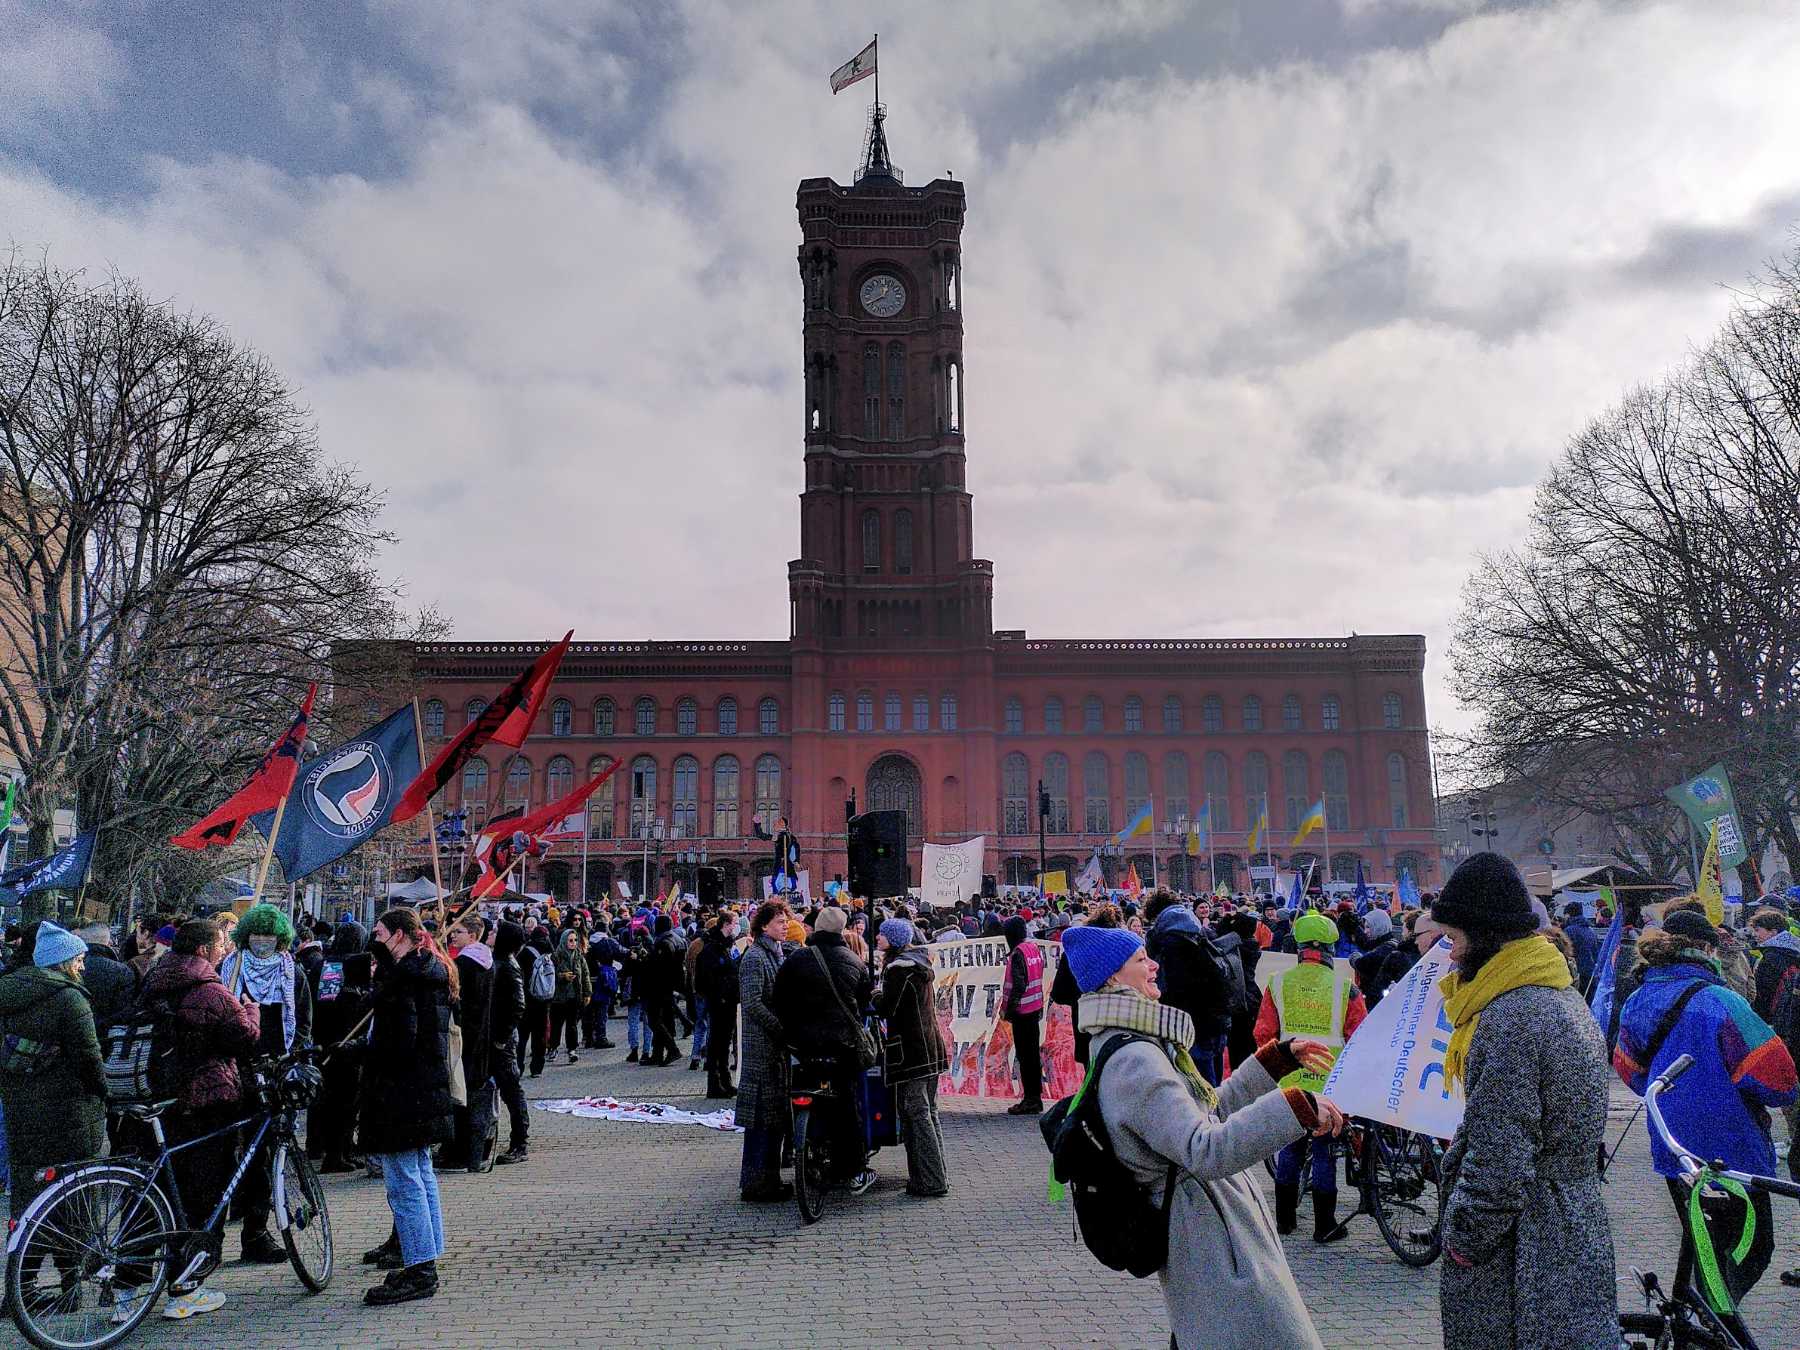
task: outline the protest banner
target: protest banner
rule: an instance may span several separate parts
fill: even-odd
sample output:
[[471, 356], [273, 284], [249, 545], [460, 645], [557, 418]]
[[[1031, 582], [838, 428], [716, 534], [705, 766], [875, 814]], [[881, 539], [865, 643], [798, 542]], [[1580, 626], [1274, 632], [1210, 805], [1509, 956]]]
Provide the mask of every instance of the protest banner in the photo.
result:
[[[931, 944], [938, 1018], [949, 1052], [949, 1067], [940, 1080], [939, 1094], [1018, 1099], [1022, 1094], [1010, 1025], [1001, 1019], [1001, 993], [1009, 951], [1003, 938], [976, 938]], [[1073, 1058], [1073, 1032], [1069, 1008], [1046, 1001], [1040, 1029], [1045, 1101], [1071, 1094], [1080, 1081], [1080, 1071]], [[1036, 942], [1043, 955], [1046, 996], [1055, 976], [1061, 952], [1059, 943]]]
[[1045, 871], [1041, 879], [1041, 892], [1048, 896], [1066, 896], [1069, 892], [1069, 885], [1066, 870]]
[[1453, 1091], [1444, 1083], [1443, 1066], [1452, 1027], [1444, 1011], [1440, 980], [1451, 968], [1448, 940], [1440, 940], [1370, 1011], [1338, 1057], [1322, 1093], [1347, 1114], [1444, 1139], [1451, 1139], [1461, 1121], [1465, 1103], [1460, 1086]]
[[1747, 860], [1748, 855], [1730, 781], [1723, 764], [1716, 764], [1689, 780], [1668, 789], [1664, 795], [1681, 807], [1699, 838], [1705, 839], [1716, 821], [1718, 827], [1718, 860], [1724, 868], [1735, 868]]
[[743, 1132], [735, 1122], [733, 1109], [728, 1107], [708, 1112], [695, 1112], [661, 1103], [628, 1102], [609, 1097], [537, 1100], [532, 1103], [535, 1109], [553, 1113], [623, 1122], [674, 1125], [693, 1125], [724, 1132]]
[[968, 899], [981, 891], [982, 867], [986, 836], [978, 836], [960, 843], [945, 845], [930, 843], [923, 844], [921, 891], [926, 902], [936, 908], [946, 908]]

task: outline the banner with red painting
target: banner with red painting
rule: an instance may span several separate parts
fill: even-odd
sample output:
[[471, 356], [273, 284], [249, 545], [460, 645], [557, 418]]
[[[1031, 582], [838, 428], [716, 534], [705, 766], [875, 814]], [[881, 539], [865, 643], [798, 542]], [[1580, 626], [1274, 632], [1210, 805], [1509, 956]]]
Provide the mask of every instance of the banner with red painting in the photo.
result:
[[[977, 938], [934, 943], [930, 948], [935, 973], [937, 1014], [949, 1051], [950, 1067], [940, 1080], [939, 1094], [1016, 1100], [1023, 1097], [1010, 1024], [1001, 1019], [1001, 992], [1008, 950], [1003, 938]], [[1060, 958], [1060, 943], [1036, 942], [1044, 957], [1045, 1006], [1040, 1026], [1044, 1100], [1055, 1100], [1076, 1090], [1081, 1072], [1073, 1057], [1073, 1031], [1069, 1008], [1047, 1000]]]

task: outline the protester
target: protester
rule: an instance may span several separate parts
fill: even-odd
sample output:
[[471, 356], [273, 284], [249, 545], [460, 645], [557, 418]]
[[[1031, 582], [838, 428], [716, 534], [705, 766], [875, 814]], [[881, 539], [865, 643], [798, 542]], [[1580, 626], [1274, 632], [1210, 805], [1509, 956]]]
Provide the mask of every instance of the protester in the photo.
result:
[[1171, 894], [1159, 891], [1145, 907], [1151, 926], [1146, 941], [1150, 958], [1157, 964], [1163, 1001], [1188, 1013], [1199, 1038], [1191, 1050], [1201, 1071], [1216, 1086], [1222, 1079], [1224, 1050], [1231, 1026], [1232, 990], [1223, 972], [1228, 970], [1239, 982], [1238, 993], [1243, 994], [1241, 962], [1231, 969], [1225, 966], [1220, 952], [1203, 931], [1193, 911]]
[[1257, 1047], [1255, 1027], [1260, 1010], [1259, 986], [1257, 973], [1264, 948], [1258, 937], [1258, 930], [1267, 931], [1253, 913], [1241, 912], [1220, 921], [1237, 939], [1234, 952], [1228, 951], [1241, 964], [1244, 996], [1232, 1014], [1227, 1042], [1229, 1065], [1235, 1066], [1243, 1063], [1255, 1054]]
[[628, 926], [622, 956], [622, 995], [627, 1014], [627, 1063], [640, 1063], [650, 1058], [653, 1041], [644, 994], [649, 977], [647, 973], [651, 958], [651, 940], [646, 923], [635, 920]]
[[663, 913], [655, 917], [656, 934], [643, 970], [645, 1007], [652, 1038], [649, 1058], [640, 1062], [649, 1067], [673, 1064], [682, 1057], [676, 1034], [677, 998], [685, 977], [685, 944], [675, 936], [670, 915]]
[[704, 1054], [708, 1078], [707, 1097], [717, 1099], [731, 1098], [737, 1091], [731, 1080], [730, 1058], [739, 1000], [739, 975], [734, 947], [738, 923], [735, 914], [725, 913], [706, 929], [700, 940], [702, 946], [694, 964], [694, 980], [697, 1003], [709, 1022]]
[[615, 1048], [608, 1035], [608, 1025], [619, 982], [617, 963], [623, 955], [623, 950], [615, 939], [602, 928], [589, 936], [587, 955], [593, 990], [585, 1016], [583, 1048], [608, 1049]]
[[1010, 1026], [1024, 1097], [1008, 1109], [1008, 1115], [1038, 1115], [1043, 1111], [1042, 1094], [1041, 1022], [1045, 999], [1043, 955], [1034, 942], [1027, 940], [1027, 921], [1019, 914], [1006, 919], [1004, 933], [1009, 951], [1002, 983], [1000, 1015]]
[[[550, 1008], [555, 989], [555, 953], [548, 929], [540, 924], [531, 928], [525, 945], [517, 957], [524, 979], [527, 996], [526, 1008], [521, 1027], [517, 1057], [522, 1068], [529, 1052], [530, 1078], [541, 1077], [545, 1064], [550, 1021]], [[539, 973], [540, 964], [546, 973]]]
[[[329, 1048], [343, 1042], [359, 1029], [372, 998], [373, 960], [367, 951], [367, 936], [362, 926], [346, 916], [336, 927], [321, 964], [320, 984], [314, 1014], [314, 1030], [318, 1043]], [[307, 1152], [319, 1161], [321, 1173], [340, 1173], [360, 1170], [364, 1163], [354, 1153], [356, 1103], [361, 1081], [361, 1057], [347, 1053], [327, 1055], [320, 1064], [321, 1082], [319, 1095], [307, 1112]]]
[[1440, 1296], [1446, 1350], [1517, 1346], [1612, 1346], [1618, 1342], [1613, 1247], [1597, 1169], [1608, 1109], [1604, 1042], [1559, 953], [1540, 937], [1524, 883], [1510, 860], [1484, 851], [1462, 862], [1433, 903], [1431, 914], [1450, 942], [1455, 969], [1442, 980], [1445, 1013], [1452, 1025], [1445, 1061], [1445, 1080], [1466, 1085], [1466, 1113], [1441, 1166], [1443, 1257]]
[[[1796, 1064], [1785, 1043], [1726, 982], [1720, 968], [1721, 934], [1699, 912], [1666, 912], [1662, 932], [1646, 934], [1637, 945], [1643, 966], [1639, 987], [1622, 1010], [1613, 1066], [1636, 1094], [1643, 1095], [1650, 1081], [1684, 1053], [1695, 1061], [1659, 1100], [1665, 1120], [1675, 1138], [1698, 1156], [1736, 1170], [1772, 1176], [1776, 1165], [1769, 1129], [1769, 1109], [1790, 1106], [1796, 1098]], [[1734, 1300], [1741, 1300], [1764, 1273], [1773, 1255], [1773, 1219], [1769, 1195], [1760, 1192], [1750, 1197], [1757, 1231], [1742, 1262], [1732, 1257], [1746, 1216], [1744, 1201], [1735, 1195], [1710, 1193], [1700, 1199], [1724, 1281]], [[1666, 1180], [1678, 1212], [1686, 1212], [1688, 1195], [1676, 1160], [1653, 1129], [1650, 1133], [1652, 1165]]]
[[1577, 988], [1581, 991], [1588, 990], [1594, 975], [1601, 942], [1585, 915], [1581, 901], [1569, 901], [1564, 907], [1564, 915], [1561, 930], [1568, 940], [1575, 957]]
[[579, 1062], [578, 1049], [582, 1016], [592, 996], [592, 978], [579, 931], [572, 927], [564, 930], [554, 955], [556, 986], [550, 1007], [551, 1017], [549, 1043], [552, 1063], [560, 1043], [565, 1046], [569, 1065]]
[[450, 945], [458, 980], [457, 1023], [461, 1033], [461, 1055], [467, 1103], [455, 1108], [455, 1143], [449, 1160], [474, 1174], [492, 1170], [497, 1139], [495, 1095], [490, 1064], [492, 1053], [492, 1015], [495, 957], [484, 941], [487, 921], [471, 909], [450, 929]]
[[1160, 1276], [1176, 1350], [1216, 1346], [1254, 1346], [1261, 1350], [1322, 1346], [1250, 1170], [1263, 1157], [1310, 1132], [1323, 1136], [1341, 1132], [1344, 1118], [1326, 1099], [1301, 1089], [1277, 1090], [1277, 1080], [1305, 1066], [1329, 1067], [1326, 1047], [1306, 1039], [1269, 1043], [1216, 1090], [1201, 1074], [1188, 1049], [1196, 1033], [1186, 1012], [1161, 1002], [1155, 967], [1136, 934], [1089, 925], [1064, 933], [1064, 953], [1082, 990], [1081, 1019], [1094, 1036], [1090, 1052], [1097, 1057], [1114, 1037], [1127, 1034], [1154, 1038], [1125, 1045], [1113, 1053], [1098, 1083], [1099, 1105], [1113, 1150], [1140, 1183], [1160, 1194], [1177, 1167], [1169, 1206], [1168, 1261]]
[[[1800, 939], [1791, 931], [1782, 912], [1768, 907], [1752, 915], [1749, 929], [1759, 957], [1755, 968], [1752, 1008], [1780, 1036], [1794, 1059], [1800, 1063]], [[1792, 1103], [1783, 1109], [1790, 1144], [1787, 1159], [1789, 1175], [1800, 1181], [1800, 1103]]]
[[949, 1193], [937, 1099], [939, 1079], [949, 1062], [935, 1008], [933, 969], [929, 952], [911, 921], [892, 917], [879, 926], [877, 943], [884, 956], [880, 990], [875, 999], [876, 1011], [885, 1019], [890, 1039], [885, 1081], [896, 1087], [896, 1104], [908, 1166], [907, 1194], [921, 1198], [938, 1198]]
[[779, 937], [791, 918], [785, 901], [767, 900], [758, 908], [751, 921], [752, 944], [739, 960], [739, 989], [742, 1018], [742, 1044], [735, 1121], [744, 1131], [740, 1181], [741, 1197], [750, 1203], [790, 1199], [793, 1189], [778, 1174], [782, 1148], [789, 1127], [788, 1062], [781, 1021], [770, 1002], [785, 954]]
[[529, 1115], [520, 1079], [518, 1044], [527, 1007], [525, 979], [519, 959], [525, 948], [526, 930], [518, 923], [506, 919], [497, 924], [494, 946], [495, 963], [490, 1006], [490, 1049], [489, 1066], [499, 1098], [506, 1106], [509, 1119], [508, 1148], [495, 1159], [497, 1163], [510, 1165], [525, 1162], [529, 1156]]
[[831, 1121], [835, 1142], [836, 1181], [849, 1183], [854, 1192], [866, 1190], [874, 1175], [866, 1169], [860, 1096], [861, 1067], [855, 1059], [863, 1012], [868, 1007], [872, 982], [868, 967], [854, 956], [842, 938], [847, 918], [844, 909], [829, 906], [820, 910], [804, 950], [781, 964], [770, 1000], [781, 1027], [782, 1039], [799, 1059], [816, 1062], [833, 1084], [837, 1108]]
[[94, 923], [81, 928], [78, 933], [87, 948], [81, 980], [91, 1002], [96, 1026], [102, 1033], [136, 1001], [140, 982], [137, 973], [115, 953], [111, 945], [111, 931], [105, 923]]
[[366, 1052], [359, 1138], [363, 1151], [379, 1160], [395, 1231], [388, 1241], [365, 1256], [368, 1262], [390, 1270], [385, 1280], [364, 1293], [367, 1305], [383, 1306], [432, 1297], [440, 1286], [436, 1260], [444, 1251], [442, 1219], [431, 1147], [450, 1143], [453, 1133], [448, 1057], [452, 1004], [459, 994], [456, 968], [442, 959], [414, 910], [395, 908], [382, 915], [373, 931], [380, 971]]
[[1363, 950], [1350, 961], [1366, 1004], [1372, 1007], [1383, 995], [1389, 986], [1384, 978], [1388, 957], [1398, 950], [1399, 944], [1394, 933], [1391, 916], [1379, 909], [1371, 909], [1363, 919]]

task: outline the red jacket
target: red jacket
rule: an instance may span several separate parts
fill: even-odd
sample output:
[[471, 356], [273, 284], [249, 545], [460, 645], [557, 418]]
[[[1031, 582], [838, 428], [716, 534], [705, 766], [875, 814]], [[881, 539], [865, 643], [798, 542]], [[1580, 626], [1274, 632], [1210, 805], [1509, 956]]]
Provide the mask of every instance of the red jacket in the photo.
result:
[[238, 1060], [254, 1053], [260, 1039], [260, 1018], [226, 990], [212, 964], [201, 957], [169, 954], [151, 968], [144, 982], [143, 998], [155, 1009], [174, 1017], [174, 1043], [182, 1087], [178, 1105], [189, 1111], [235, 1103], [242, 1097]]

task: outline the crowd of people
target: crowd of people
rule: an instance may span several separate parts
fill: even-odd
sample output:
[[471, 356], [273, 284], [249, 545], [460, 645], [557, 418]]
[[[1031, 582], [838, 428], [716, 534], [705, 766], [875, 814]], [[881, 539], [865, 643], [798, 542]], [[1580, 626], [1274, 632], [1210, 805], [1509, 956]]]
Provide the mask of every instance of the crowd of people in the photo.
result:
[[[1614, 1343], [1613, 1246], [1600, 1190], [1609, 1067], [1637, 1093], [1683, 1052], [1697, 1065], [1665, 1098], [1670, 1128], [1696, 1153], [1764, 1174], [1779, 1166], [1771, 1112], [1784, 1111], [1793, 1141], [1800, 1010], [1800, 925], [1779, 896], [1749, 908], [1738, 928], [1712, 924], [1692, 898], [1647, 910], [1624, 898], [1612, 947], [1578, 902], [1554, 921], [1504, 858], [1469, 858], [1436, 894], [1404, 912], [1317, 900], [1297, 912], [1258, 896], [976, 897], [935, 913], [901, 902], [768, 900], [758, 905], [482, 905], [451, 912], [393, 908], [373, 925], [295, 919], [266, 904], [237, 917], [144, 916], [118, 948], [103, 925], [67, 932], [47, 921], [8, 934], [9, 968], [0, 978], [0, 1090], [14, 1215], [35, 1195], [37, 1169], [70, 1156], [144, 1146], [106, 1106], [99, 1037], [132, 1006], [153, 1006], [176, 1026], [181, 1088], [170, 1137], [194, 1138], [244, 1115], [244, 1061], [311, 1043], [328, 1046], [305, 1147], [325, 1173], [366, 1169], [384, 1182], [394, 1229], [365, 1259], [387, 1273], [364, 1297], [375, 1306], [432, 1296], [445, 1243], [437, 1176], [529, 1162], [530, 1128], [522, 1080], [613, 1045], [612, 1022], [623, 1014], [627, 1065], [705, 1067], [707, 1097], [733, 1101], [742, 1136], [740, 1198], [751, 1205], [790, 1198], [792, 1075], [832, 1085], [832, 1182], [860, 1191], [871, 1182], [860, 1105], [870, 1026], [882, 1028], [912, 1198], [950, 1193], [936, 1093], [950, 1058], [936, 997], [937, 945], [974, 936], [1006, 943], [999, 1000], [1023, 1089], [1013, 1115], [1043, 1111], [1042, 1025], [1051, 1003], [1068, 1007], [1081, 1065], [1113, 1049], [1096, 1094], [1118, 1160], [1161, 1201], [1170, 1236], [1162, 1280], [1175, 1344], [1319, 1344], [1281, 1243], [1298, 1229], [1301, 1170], [1309, 1171], [1314, 1242], [1342, 1239], [1333, 1139], [1345, 1118], [1322, 1090], [1339, 1049], [1433, 944], [1448, 940], [1446, 1078], [1463, 1086], [1467, 1113], [1443, 1161], [1441, 1314], [1448, 1347]], [[1707, 1196], [1703, 1213], [1734, 1298], [1752, 1289], [1774, 1258], [1778, 1228], [1766, 1197]], [[241, 1143], [229, 1136], [181, 1155], [179, 1179], [190, 1210], [205, 1213], [236, 1167]], [[249, 1168], [233, 1206], [243, 1261], [276, 1261], [266, 1170]], [[201, 1279], [169, 1300], [165, 1315], [189, 1318], [223, 1304]], [[1652, 1139], [1653, 1166], [1684, 1205], [1676, 1162]], [[1604, 960], [1614, 993], [1598, 1017], [1588, 1006]], [[1261, 1161], [1274, 1158], [1274, 1211], [1262, 1201]], [[1746, 1208], [1755, 1211], [1755, 1244], [1735, 1250]], [[1257, 969], [1268, 951], [1297, 958], [1263, 979]]]

